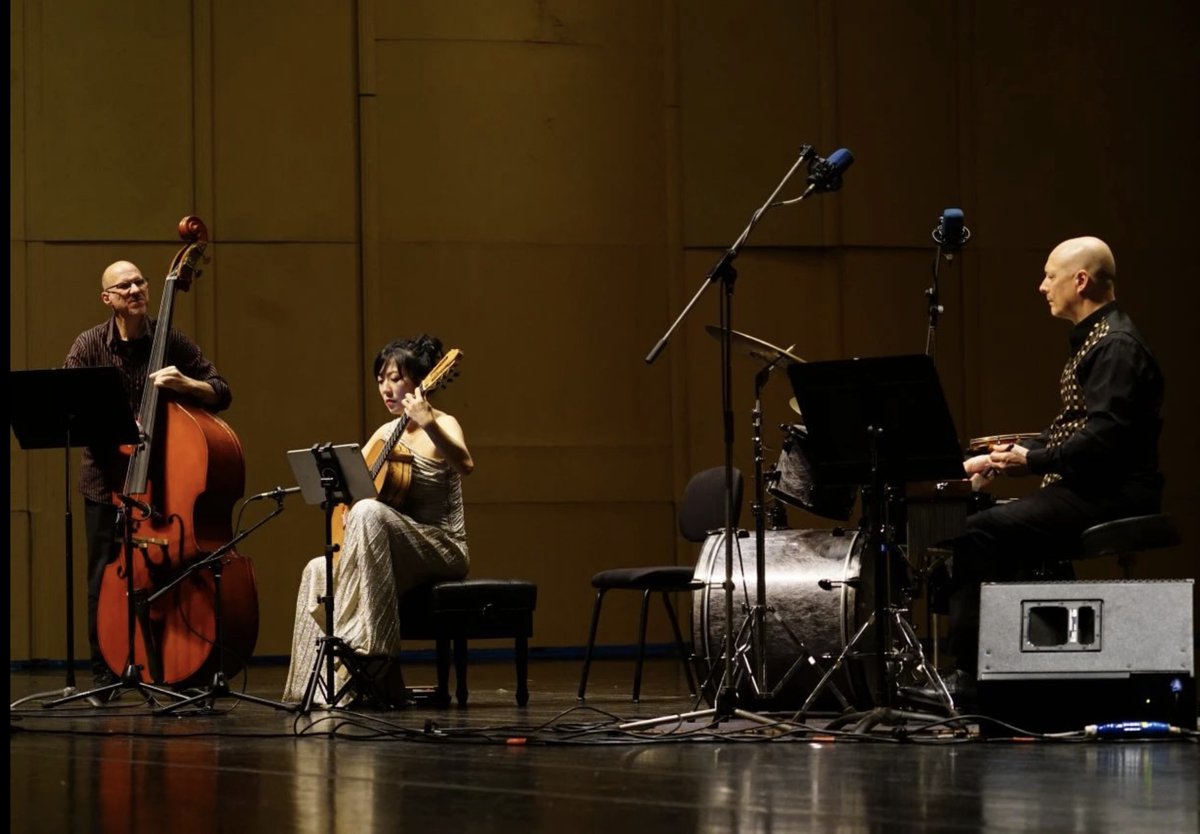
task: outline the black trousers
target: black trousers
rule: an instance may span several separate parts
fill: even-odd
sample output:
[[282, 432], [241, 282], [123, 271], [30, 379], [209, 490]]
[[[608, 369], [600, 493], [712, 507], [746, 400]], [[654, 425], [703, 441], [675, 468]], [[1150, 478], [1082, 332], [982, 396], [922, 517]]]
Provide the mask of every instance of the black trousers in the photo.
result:
[[[1047, 579], [1065, 579], [1073, 576], [1068, 560], [1080, 554], [1082, 531], [1104, 521], [1161, 511], [1161, 492], [1152, 488], [1127, 487], [1118, 492], [1059, 482], [1041, 489], [1027, 497], [969, 515], [966, 532], [954, 540], [949, 586], [949, 647], [959, 669], [972, 674], [977, 673], [980, 597], [980, 583], [1028, 580], [1036, 576]], [[1043, 569], [1057, 567], [1059, 572], [1046, 574]]]
[[[97, 608], [104, 571], [108, 564], [120, 554], [120, 536], [117, 527], [117, 506], [110, 503], [101, 503], [85, 499], [85, 517], [88, 561], [87, 566], [87, 609], [90, 656], [93, 675], [99, 675], [109, 670], [100, 650], [97, 629]], [[111, 670], [119, 675], [123, 670]]]

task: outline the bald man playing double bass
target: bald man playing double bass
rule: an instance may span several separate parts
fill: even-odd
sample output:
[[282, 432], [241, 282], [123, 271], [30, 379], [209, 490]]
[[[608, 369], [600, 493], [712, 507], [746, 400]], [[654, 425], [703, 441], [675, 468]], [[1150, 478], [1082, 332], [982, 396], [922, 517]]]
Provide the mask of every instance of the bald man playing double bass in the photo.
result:
[[1040, 288], [1052, 316], [1070, 321], [1069, 357], [1060, 378], [1061, 410], [1047, 429], [1026, 445], [1004, 445], [965, 460], [964, 468], [976, 483], [1000, 475], [1040, 475], [1042, 487], [1027, 497], [970, 515], [965, 533], [954, 540], [949, 585], [950, 647], [959, 668], [945, 679], [952, 692], [969, 700], [974, 694], [979, 626], [980, 582], [1027, 579], [1045, 560], [1064, 560], [1079, 553], [1081, 532], [1103, 521], [1160, 512], [1163, 480], [1157, 464], [1164, 385], [1162, 373], [1143, 336], [1116, 303], [1116, 264], [1110, 246], [1096, 237], [1079, 237], [1062, 242], [1048, 255]]
[[[106, 321], [78, 335], [67, 354], [63, 367], [117, 367], [132, 413], [138, 414], [145, 385], [148, 381], [184, 401], [194, 403], [214, 412], [227, 409], [233, 399], [228, 383], [188, 336], [172, 328], [168, 333], [164, 366], [152, 374], [148, 374], [156, 322], [149, 314], [150, 284], [135, 264], [122, 260], [111, 264], [102, 272], [100, 301], [112, 312]], [[79, 488], [84, 497], [88, 555], [88, 629], [94, 685], [101, 688], [119, 679], [110, 671], [100, 649], [97, 628], [97, 610], [104, 570], [118, 552], [117, 510], [111, 495], [124, 487], [128, 460], [116, 447], [96, 448], [84, 449], [79, 476]]]

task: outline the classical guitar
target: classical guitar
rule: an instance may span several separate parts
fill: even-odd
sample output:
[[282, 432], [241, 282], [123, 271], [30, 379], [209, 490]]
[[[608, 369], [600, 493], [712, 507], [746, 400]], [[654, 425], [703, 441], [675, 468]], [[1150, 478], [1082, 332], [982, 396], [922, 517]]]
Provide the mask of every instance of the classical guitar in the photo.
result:
[[[399, 442], [409, 422], [408, 414], [403, 414], [386, 438], [373, 442], [363, 453], [378, 494], [378, 500], [397, 508], [402, 504], [411, 482], [412, 454]], [[450, 349], [419, 384], [418, 390], [427, 395], [453, 381], [458, 375], [463, 353], [458, 349]], [[340, 547], [343, 542], [345, 515], [349, 507], [343, 504], [339, 509], [339, 518], [333, 525], [333, 542]]]

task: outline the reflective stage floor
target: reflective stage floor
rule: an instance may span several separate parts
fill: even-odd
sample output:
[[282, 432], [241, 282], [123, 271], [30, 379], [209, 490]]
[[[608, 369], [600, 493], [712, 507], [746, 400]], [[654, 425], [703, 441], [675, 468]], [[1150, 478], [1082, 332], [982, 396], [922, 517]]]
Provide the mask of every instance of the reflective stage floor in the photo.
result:
[[[157, 716], [131, 692], [101, 709], [79, 702], [47, 709], [29, 700], [10, 711], [10, 827], [16, 832], [416, 832], [603, 831], [607, 832], [776, 831], [1197, 831], [1200, 812], [1200, 751], [1194, 738], [1157, 741], [1002, 741], [949, 730], [922, 731], [921, 721], [859, 735], [824, 732], [815, 720], [806, 728], [732, 718], [714, 726], [676, 720], [639, 732], [620, 731], [620, 721], [680, 714], [693, 708], [678, 663], [648, 661], [640, 704], [631, 704], [632, 661], [595, 662], [585, 709], [577, 708], [578, 661], [532, 661], [528, 707], [515, 706], [512, 667], [505, 663], [472, 663], [468, 708], [415, 707], [391, 712], [313, 711], [305, 716], [223, 696], [210, 714]], [[12, 671], [10, 703], [35, 692], [62, 693], [64, 671]], [[268, 699], [278, 697], [285, 671], [281, 666], [254, 665], [231, 686]], [[433, 679], [432, 668], [416, 664], [405, 669], [410, 685]]]

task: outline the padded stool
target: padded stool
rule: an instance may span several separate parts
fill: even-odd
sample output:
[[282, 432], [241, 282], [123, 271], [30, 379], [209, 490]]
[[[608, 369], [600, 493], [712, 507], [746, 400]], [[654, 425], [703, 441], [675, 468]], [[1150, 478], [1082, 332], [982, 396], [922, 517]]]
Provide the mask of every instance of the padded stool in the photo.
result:
[[529, 581], [509, 579], [468, 579], [457, 581], [436, 582], [416, 588], [404, 595], [400, 608], [402, 639], [432, 640], [436, 642], [437, 686], [430, 699], [435, 703], [446, 707], [450, 702], [448, 686], [451, 642], [453, 646], [456, 686], [455, 696], [459, 706], [465, 706], [468, 699], [467, 674], [467, 639], [513, 638], [515, 642], [515, 663], [517, 676], [516, 703], [522, 707], [528, 703], [527, 671], [528, 657], [528, 639], [532, 634], [533, 612], [536, 606], [537, 585]]
[[1085, 530], [1081, 537], [1082, 553], [1080, 558], [1091, 558], [1110, 555], [1116, 555], [1127, 579], [1136, 554], [1141, 551], [1171, 547], [1180, 543], [1181, 537], [1173, 518], [1166, 514], [1152, 514], [1115, 520], [1096, 525]]

